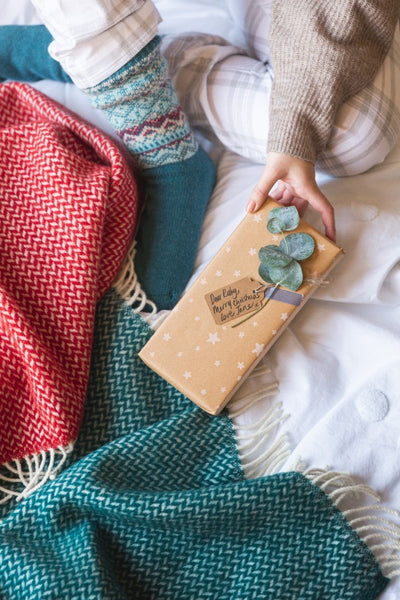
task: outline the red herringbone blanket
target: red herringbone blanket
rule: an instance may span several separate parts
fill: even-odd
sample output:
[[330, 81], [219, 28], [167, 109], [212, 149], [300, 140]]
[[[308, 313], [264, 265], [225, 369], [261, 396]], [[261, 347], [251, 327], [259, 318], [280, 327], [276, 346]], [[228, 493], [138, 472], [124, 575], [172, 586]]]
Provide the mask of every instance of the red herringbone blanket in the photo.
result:
[[100, 132], [29, 86], [18, 83], [0, 84], [0, 465], [8, 461], [64, 446], [76, 439], [81, 420], [88, 377], [96, 301], [110, 286], [120, 267], [133, 235], [137, 219], [137, 187], [129, 168], [116, 146]]

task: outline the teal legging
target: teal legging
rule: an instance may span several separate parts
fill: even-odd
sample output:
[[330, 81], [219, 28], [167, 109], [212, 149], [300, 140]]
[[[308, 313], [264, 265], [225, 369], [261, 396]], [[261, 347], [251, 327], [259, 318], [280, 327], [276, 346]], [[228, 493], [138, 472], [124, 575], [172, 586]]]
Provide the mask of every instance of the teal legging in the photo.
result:
[[30, 82], [45, 79], [49, 79], [64, 82], [71, 82], [70, 78], [62, 68], [60, 64], [51, 57], [48, 52], [48, 46], [52, 40], [52, 36], [44, 25], [27, 26], [23, 25], [6, 25], [0, 27], [0, 81], [7, 79]]

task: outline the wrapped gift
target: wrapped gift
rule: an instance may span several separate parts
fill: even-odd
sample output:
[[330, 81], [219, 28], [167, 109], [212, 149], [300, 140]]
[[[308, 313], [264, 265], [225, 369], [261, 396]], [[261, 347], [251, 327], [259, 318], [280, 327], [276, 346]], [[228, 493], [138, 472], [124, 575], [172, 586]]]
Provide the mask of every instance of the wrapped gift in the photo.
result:
[[294, 229], [290, 224], [291, 214], [286, 225], [280, 218], [281, 206], [270, 198], [262, 209], [253, 214], [247, 214], [233, 233], [140, 352], [139, 356], [146, 364], [204, 410], [212, 414], [218, 414], [257, 364], [268, 351], [318, 286], [343, 255], [343, 250], [301, 219]]

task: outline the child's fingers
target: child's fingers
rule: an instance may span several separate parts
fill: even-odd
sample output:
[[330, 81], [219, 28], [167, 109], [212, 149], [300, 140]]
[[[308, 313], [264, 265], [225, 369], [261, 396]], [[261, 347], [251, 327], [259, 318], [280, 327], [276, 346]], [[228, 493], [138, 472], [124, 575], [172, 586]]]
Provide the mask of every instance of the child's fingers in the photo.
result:
[[282, 181], [278, 181], [276, 185], [270, 190], [270, 195], [274, 200], [279, 201], [282, 199], [283, 195], [287, 188], [286, 183], [285, 185]]
[[263, 205], [266, 200], [268, 196], [270, 191], [279, 178], [278, 174], [270, 170], [270, 169], [267, 165], [264, 170], [259, 180], [253, 189], [249, 198], [248, 203], [246, 209], [248, 213], [256, 212]]
[[279, 203], [285, 206], [290, 206], [295, 198], [295, 194], [293, 189], [291, 186], [287, 185], [283, 191], [279, 200], [275, 198]]
[[280, 153], [269, 153], [267, 163], [258, 182], [252, 191], [247, 204], [247, 213], [255, 212], [263, 205], [274, 185], [280, 180], [282, 181], [272, 193], [273, 197], [283, 205], [296, 204], [303, 214], [308, 202], [320, 215], [325, 228], [325, 233], [327, 237], [334, 241], [336, 237], [334, 211], [327, 198], [323, 195], [315, 181], [315, 175], [314, 166], [310, 163], [301, 159]]
[[309, 204], [307, 200], [302, 199], [298, 197], [294, 197], [291, 204], [297, 208], [300, 217], [303, 217], [308, 205]]
[[334, 209], [326, 197], [322, 193], [316, 185], [310, 187], [307, 191], [307, 200], [311, 205], [320, 215], [325, 228], [325, 235], [330, 239], [335, 242], [336, 238], [336, 234], [334, 213]]

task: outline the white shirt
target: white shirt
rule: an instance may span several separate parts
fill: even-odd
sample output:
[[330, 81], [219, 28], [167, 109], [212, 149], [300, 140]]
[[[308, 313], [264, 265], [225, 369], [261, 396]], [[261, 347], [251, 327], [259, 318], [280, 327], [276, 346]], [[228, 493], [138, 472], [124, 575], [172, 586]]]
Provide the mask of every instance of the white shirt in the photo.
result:
[[87, 88], [96, 85], [114, 73], [140, 51], [156, 34], [161, 17], [151, 0], [31, 0], [55, 40], [48, 47], [53, 59], [58, 60], [77, 86], [81, 88]]

